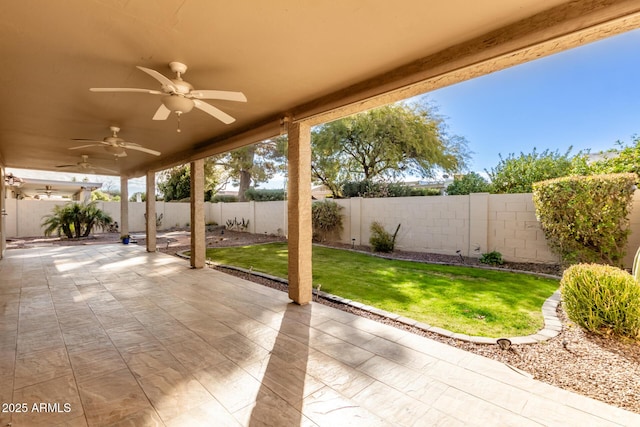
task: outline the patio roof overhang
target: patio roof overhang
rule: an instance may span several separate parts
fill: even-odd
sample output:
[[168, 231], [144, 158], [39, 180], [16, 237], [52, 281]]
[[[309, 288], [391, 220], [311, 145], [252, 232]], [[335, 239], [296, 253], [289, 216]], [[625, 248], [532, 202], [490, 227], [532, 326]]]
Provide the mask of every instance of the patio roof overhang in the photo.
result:
[[[191, 266], [204, 267], [203, 158], [256, 142], [287, 132], [289, 137], [288, 216], [289, 262], [289, 297], [302, 305], [311, 299], [311, 176], [310, 134], [311, 126], [429, 91], [640, 27], [640, 3], [636, 0], [535, 0], [433, 1], [409, 0], [401, 3], [384, 1], [302, 2], [295, 0], [223, 3], [200, 0], [186, 2], [133, 0], [125, 2], [70, 0], [61, 4], [30, 0], [3, 4], [0, 8], [0, 51], [4, 60], [0, 79], [4, 96], [0, 108], [0, 176], [6, 167], [55, 171], [60, 164], [96, 168], [122, 177], [121, 231], [128, 232], [127, 178], [146, 175], [147, 193], [155, 195], [155, 172], [176, 165], [191, 162]], [[167, 64], [175, 60], [189, 65], [185, 78], [198, 89], [243, 91], [248, 103], [220, 101], [212, 103], [238, 120], [227, 125], [198, 110], [182, 115], [181, 126], [174, 115], [163, 121], [150, 120], [160, 104], [159, 97], [146, 93], [96, 93], [88, 90], [93, 87], [160, 89], [158, 81], [135, 67], [140, 65], [170, 76]], [[98, 140], [110, 135], [109, 126], [119, 126], [123, 139], [163, 153], [158, 157], [128, 148], [126, 157], [117, 157], [99, 145], [71, 151], [75, 138]], [[155, 251], [155, 200], [148, 196], [146, 206], [147, 251]], [[0, 244], [4, 249], [4, 234], [0, 224]], [[5, 187], [0, 185], [0, 201]]]
[[[81, 154], [88, 154], [90, 163], [132, 178], [280, 134], [283, 116], [312, 125], [438, 88], [596, 40], [640, 26], [640, 3], [633, 0], [546, 1], [520, 0], [370, 2], [355, 1], [312, 3], [286, 0], [264, 2], [156, 1], [135, 0], [124, 2], [73, 0], [63, 3], [28, 1], [4, 3], [0, 8], [0, 52], [4, 60], [1, 75], [4, 99], [0, 106], [0, 164], [7, 167], [56, 171], [56, 165], [78, 162]], [[159, 97], [137, 93], [92, 93], [89, 87], [130, 87], [159, 89], [157, 81], [135, 68], [137, 64], [170, 75], [169, 61], [182, 61], [190, 67], [184, 78], [198, 88], [243, 91], [249, 100], [247, 104], [223, 101], [213, 103], [238, 120], [227, 126], [198, 110], [182, 116], [181, 133], [176, 133], [177, 121], [173, 116], [165, 121], [150, 120], [160, 104]], [[115, 161], [114, 156], [99, 146], [70, 152], [74, 138], [99, 139], [109, 135], [110, 125], [120, 125], [122, 138], [162, 152], [158, 158], [129, 149], [128, 156]]]

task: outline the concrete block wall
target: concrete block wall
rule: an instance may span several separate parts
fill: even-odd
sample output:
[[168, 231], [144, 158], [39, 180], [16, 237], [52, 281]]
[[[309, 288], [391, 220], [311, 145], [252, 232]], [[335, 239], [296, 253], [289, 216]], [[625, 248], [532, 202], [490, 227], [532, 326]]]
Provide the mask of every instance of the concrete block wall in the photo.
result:
[[[343, 225], [340, 241], [347, 244], [368, 245], [370, 234], [369, 228], [373, 221], [379, 221], [391, 234], [401, 224], [397, 240], [397, 249], [455, 255], [458, 250], [465, 256], [479, 257], [484, 252], [499, 251], [507, 261], [524, 262], [555, 263], [559, 258], [550, 251], [536, 215], [531, 194], [490, 195], [484, 192], [467, 196], [441, 196], [374, 199], [354, 198], [335, 201], [342, 207]], [[225, 225], [228, 219], [249, 220], [249, 233], [283, 234], [287, 233], [286, 202], [246, 202], [242, 203], [205, 203], [205, 221]], [[6, 199], [5, 231], [7, 237], [43, 236], [42, 217], [51, 213], [54, 205], [64, 202]], [[164, 215], [161, 230], [177, 226], [184, 227], [190, 220], [190, 207], [188, 203], [171, 203], [157, 202], [156, 211]], [[630, 217], [631, 232], [624, 266], [630, 267], [637, 249], [640, 245], [640, 192], [636, 192]], [[131, 232], [144, 232], [145, 226], [144, 217], [145, 203], [130, 202], [129, 207], [129, 227]], [[120, 222], [120, 202], [99, 202], [99, 207], [109, 213], [115, 221]]]
[[253, 205], [254, 212], [254, 225], [253, 232], [261, 234], [270, 234], [283, 236], [287, 235], [287, 213], [285, 203], [278, 201], [268, 201], [264, 202], [248, 202]]
[[465, 196], [449, 196], [447, 197], [416, 197], [377, 199], [361, 199], [359, 229], [359, 239], [355, 242], [367, 245], [370, 237], [370, 225], [375, 221], [381, 223], [389, 233], [394, 233], [398, 224], [401, 224], [396, 243], [397, 249], [412, 251], [428, 251], [436, 253], [453, 254], [460, 250], [467, 255], [469, 244], [469, 198]]
[[242, 222], [242, 219], [249, 220], [250, 227], [255, 227], [255, 222], [253, 213], [250, 207], [250, 202], [243, 202], [241, 203], [219, 203], [221, 211], [220, 214], [220, 220], [216, 222], [220, 225], [225, 225], [227, 220], [232, 220], [236, 219], [238, 222]]
[[481, 252], [487, 252], [496, 251], [500, 252], [505, 260], [523, 262], [555, 263], [560, 259], [552, 253], [547, 244], [540, 224], [536, 218], [532, 194], [487, 194], [488, 200], [488, 236], [486, 247], [482, 248]]
[[[190, 205], [187, 203], [170, 203], [158, 202], [156, 205], [156, 213], [158, 216], [163, 215], [161, 225], [158, 229], [160, 230], [164, 230], [175, 227], [185, 227], [190, 221]], [[144, 219], [144, 211], [145, 207], [142, 202], [143, 216]]]

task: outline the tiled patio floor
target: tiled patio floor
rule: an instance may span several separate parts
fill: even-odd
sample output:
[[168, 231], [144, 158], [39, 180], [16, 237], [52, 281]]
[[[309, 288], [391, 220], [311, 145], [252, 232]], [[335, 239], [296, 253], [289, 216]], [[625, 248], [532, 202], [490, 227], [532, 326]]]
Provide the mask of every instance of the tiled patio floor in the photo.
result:
[[229, 426], [321, 426], [538, 425], [640, 425], [640, 416], [530, 379], [497, 362], [318, 304], [302, 307], [291, 304], [283, 293], [208, 269], [192, 271], [186, 261], [158, 253], [148, 253], [134, 245], [101, 245], [95, 246], [39, 248], [7, 251], [0, 268], [0, 426], [106, 425]]

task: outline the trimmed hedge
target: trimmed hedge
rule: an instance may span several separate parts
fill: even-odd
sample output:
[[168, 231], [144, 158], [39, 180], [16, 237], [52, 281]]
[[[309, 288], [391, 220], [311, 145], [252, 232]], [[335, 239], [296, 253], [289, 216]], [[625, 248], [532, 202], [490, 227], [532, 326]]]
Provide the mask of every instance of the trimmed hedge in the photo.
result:
[[551, 249], [558, 253], [565, 264], [586, 263], [596, 263], [620, 266], [623, 259], [630, 230], [628, 217], [631, 209], [633, 195], [637, 178], [636, 174], [626, 173], [622, 174], [565, 177], [534, 183], [533, 188], [533, 198], [537, 215]]
[[565, 310], [570, 319], [589, 331], [599, 334], [607, 334], [611, 333], [636, 339], [640, 338], [640, 285], [631, 274], [616, 267], [597, 264], [576, 264], [565, 270], [560, 284]]
[[419, 188], [399, 183], [375, 182], [367, 180], [361, 181], [349, 181], [342, 184], [342, 196], [346, 198], [355, 197], [375, 198], [396, 197], [432, 196], [441, 194], [440, 190], [428, 188]]
[[285, 193], [283, 189], [261, 189], [249, 188], [245, 193], [246, 200], [251, 201], [278, 201], [285, 200]]

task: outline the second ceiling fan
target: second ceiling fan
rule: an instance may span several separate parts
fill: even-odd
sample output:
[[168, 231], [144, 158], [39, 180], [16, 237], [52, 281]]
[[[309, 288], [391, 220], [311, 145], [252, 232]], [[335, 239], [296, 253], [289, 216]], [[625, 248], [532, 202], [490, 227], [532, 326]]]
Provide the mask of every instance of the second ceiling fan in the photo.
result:
[[171, 79], [152, 69], [140, 66], [136, 67], [151, 76], [161, 84], [161, 90], [133, 88], [89, 88], [94, 92], [134, 92], [161, 95], [161, 103], [152, 120], [166, 120], [173, 111], [179, 118], [182, 114], [190, 112], [194, 107], [216, 118], [226, 124], [234, 123], [235, 118], [206, 102], [202, 101], [204, 99], [246, 102], [248, 98], [241, 92], [214, 90], [197, 90], [189, 83], [183, 80], [182, 75], [187, 71], [187, 66], [179, 62], [170, 62], [169, 67], [177, 76]]
[[68, 148], [71, 150], [82, 149], [97, 146], [101, 146], [105, 148], [105, 150], [117, 157], [123, 157], [127, 156], [125, 149], [129, 149], [143, 152], [157, 156], [162, 154], [158, 151], [146, 148], [136, 143], [126, 141], [118, 136], [120, 128], [116, 126], [111, 126], [110, 128], [112, 135], [101, 140], [87, 139], [72, 139], [76, 141], [90, 142], [90, 144]]

